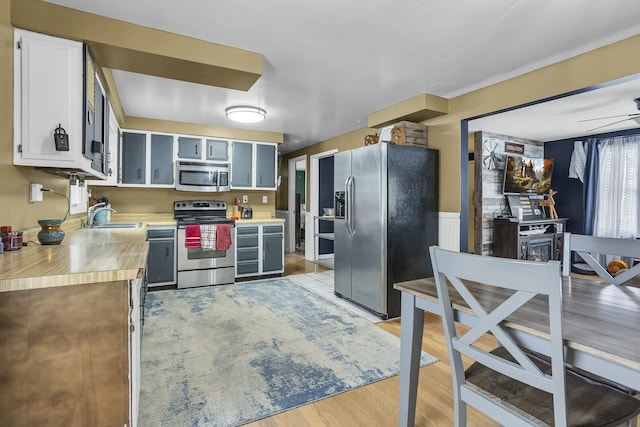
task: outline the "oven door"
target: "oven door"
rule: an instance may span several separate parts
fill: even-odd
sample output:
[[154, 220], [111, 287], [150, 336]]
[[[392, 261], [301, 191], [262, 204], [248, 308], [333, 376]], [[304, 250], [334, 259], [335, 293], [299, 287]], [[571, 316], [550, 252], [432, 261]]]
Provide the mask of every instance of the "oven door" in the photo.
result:
[[220, 251], [216, 250], [203, 250], [200, 248], [185, 248], [185, 225], [178, 226], [178, 234], [177, 267], [178, 271], [209, 269], [227, 267], [234, 267], [235, 259], [235, 251], [232, 246], [227, 250]]

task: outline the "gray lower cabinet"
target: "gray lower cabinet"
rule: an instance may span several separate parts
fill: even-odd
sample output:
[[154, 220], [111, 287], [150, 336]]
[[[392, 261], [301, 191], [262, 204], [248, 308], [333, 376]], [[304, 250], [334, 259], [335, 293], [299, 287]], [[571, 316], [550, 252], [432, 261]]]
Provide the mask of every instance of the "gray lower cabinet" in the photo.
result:
[[147, 226], [147, 239], [149, 242], [149, 252], [146, 273], [148, 285], [150, 287], [176, 284], [177, 275], [176, 254], [176, 226]]
[[236, 277], [246, 277], [282, 273], [284, 270], [284, 224], [262, 224], [240, 225], [236, 222], [235, 233], [236, 261]]
[[122, 132], [121, 155], [121, 183], [126, 184], [145, 184], [146, 172], [146, 133]]
[[284, 229], [282, 225], [276, 225], [272, 226], [262, 226], [263, 256], [263, 273], [275, 273], [284, 271], [283, 255]]
[[236, 276], [239, 277], [258, 274], [259, 270], [259, 226], [236, 226]]

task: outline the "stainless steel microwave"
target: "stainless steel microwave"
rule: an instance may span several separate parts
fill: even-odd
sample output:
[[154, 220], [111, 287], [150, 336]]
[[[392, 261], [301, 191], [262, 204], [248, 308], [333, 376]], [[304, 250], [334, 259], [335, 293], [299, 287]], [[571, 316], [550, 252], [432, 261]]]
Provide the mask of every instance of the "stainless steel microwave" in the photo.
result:
[[176, 190], [185, 191], [217, 192], [230, 191], [230, 185], [229, 164], [225, 163], [221, 163], [198, 161], [176, 161]]

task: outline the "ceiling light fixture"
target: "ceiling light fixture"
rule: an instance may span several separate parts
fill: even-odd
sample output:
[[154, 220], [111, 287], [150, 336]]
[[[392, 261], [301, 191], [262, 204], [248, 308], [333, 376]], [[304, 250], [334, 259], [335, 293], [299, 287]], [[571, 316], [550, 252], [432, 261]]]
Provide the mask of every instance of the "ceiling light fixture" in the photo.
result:
[[226, 115], [230, 120], [243, 123], [254, 123], [259, 122], [265, 119], [266, 114], [265, 110], [257, 107], [247, 106], [234, 106], [228, 107], [225, 111]]

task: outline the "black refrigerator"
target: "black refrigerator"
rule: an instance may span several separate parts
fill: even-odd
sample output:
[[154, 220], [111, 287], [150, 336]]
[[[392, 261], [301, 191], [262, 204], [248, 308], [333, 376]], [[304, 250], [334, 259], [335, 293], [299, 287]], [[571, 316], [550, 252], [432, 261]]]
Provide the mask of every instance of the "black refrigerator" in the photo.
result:
[[439, 154], [437, 150], [413, 146], [397, 145], [385, 142], [338, 153], [334, 157], [334, 185], [336, 218], [334, 224], [334, 266], [335, 294], [367, 309], [384, 319], [400, 316], [400, 292], [393, 289], [393, 283], [433, 276], [428, 248], [438, 244], [438, 198]]

